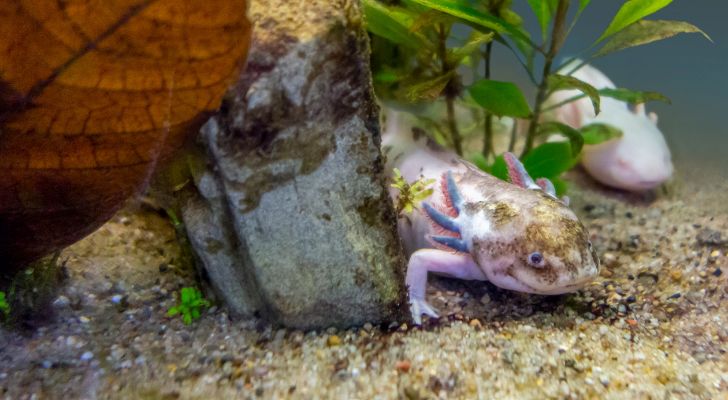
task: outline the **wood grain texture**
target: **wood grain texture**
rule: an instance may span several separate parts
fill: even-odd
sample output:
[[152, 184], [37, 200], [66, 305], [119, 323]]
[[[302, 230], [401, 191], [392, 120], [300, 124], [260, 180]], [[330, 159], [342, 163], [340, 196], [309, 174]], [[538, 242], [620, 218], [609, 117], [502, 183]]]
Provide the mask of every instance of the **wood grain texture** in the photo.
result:
[[0, 272], [11, 270], [44, 254], [72, 243], [97, 227], [117, 211], [123, 201], [144, 186], [157, 163], [181, 145], [219, 105], [221, 98], [245, 59], [250, 40], [250, 23], [246, 19], [246, 0], [5, 0], [0, 3]]

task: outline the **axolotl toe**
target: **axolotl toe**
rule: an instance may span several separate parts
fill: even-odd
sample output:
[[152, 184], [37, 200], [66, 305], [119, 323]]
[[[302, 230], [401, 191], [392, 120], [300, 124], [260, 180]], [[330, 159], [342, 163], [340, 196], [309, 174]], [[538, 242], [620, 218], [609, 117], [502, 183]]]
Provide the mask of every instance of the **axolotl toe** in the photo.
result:
[[390, 110], [388, 114], [384, 144], [390, 167], [399, 169], [406, 180], [411, 181], [424, 177], [437, 179], [432, 196], [418, 205], [416, 210], [400, 219], [398, 229], [409, 258], [406, 276], [412, 316], [416, 323], [420, 324], [422, 313], [436, 318], [437, 313], [425, 300], [427, 276], [431, 273], [467, 280], [486, 280], [502, 288], [529, 293], [549, 295], [576, 291], [598, 275], [599, 261], [589, 239], [588, 231], [563, 201], [557, 198], [550, 182], [543, 179], [533, 181], [516, 157], [509, 153], [505, 155], [512, 183], [502, 181], [430, 143], [402, 140], [403, 135], [410, 135], [412, 130], [404, 115]]

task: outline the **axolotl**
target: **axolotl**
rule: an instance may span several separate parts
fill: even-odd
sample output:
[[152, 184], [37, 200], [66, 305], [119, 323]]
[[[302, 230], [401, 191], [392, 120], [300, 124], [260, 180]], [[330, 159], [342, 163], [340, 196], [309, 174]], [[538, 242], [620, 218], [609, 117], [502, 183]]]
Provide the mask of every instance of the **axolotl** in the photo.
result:
[[[662, 134], [657, 125], [658, 118], [654, 112], [646, 114], [644, 104], [639, 104], [631, 111], [625, 102], [606, 97], [601, 97], [601, 112], [596, 116], [589, 98], [580, 99], [557, 108], [554, 113], [554, 118], [577, 129], [592, 123], [603, 123], [611, 125], [621, 130], [624, 136], [596, 145], [584, 145], [581, 163], [588, 173], [598, 181], [612, 187], [633, 191], [642, 191], [655, 188], [670, 178], [673, 171], [670, 151]], [[599, 89], [615, 88], [614, 83], [599, 70], [589, 65], [585, 64], [571, 75]], [[564, 90], [556, 92], [547, 99], [546, 105], [554, 105], [581, 93], [575, 90]], [[582, 62], [577, 60], [561, 69], [561, 73], [569, 72]]]
[[[437, 318], [437, 313], [425, 299], [428, 273], [432, 273], [467, 280], [486, 280], [502, 288], [534, 294], [553, 295], [576, 291], [599, 275], [599, 261], [586, 229], [565, 202], [557, 198], [552, 184], [545, 179], [533, 180], [513, 154], [507, 153], [505, 157], [509, 170], [511, 183], [497, 179], [423, 137], [415, 139], [419, 130], [412, 125], [408, 115], [390, 109], [386, 113], [383, 147], [390, 170], [397, 167], [408, 182], [423, 178], [438, 180], [430, 197], [416, 206], [416, 210], [398, 220], [398, 228], [408, 259], [406, 278], [411, 313], [415, 323], [420, 324], [422, 314]], [[396, 199], [397, 191], [392, 189], [392, 198]]]

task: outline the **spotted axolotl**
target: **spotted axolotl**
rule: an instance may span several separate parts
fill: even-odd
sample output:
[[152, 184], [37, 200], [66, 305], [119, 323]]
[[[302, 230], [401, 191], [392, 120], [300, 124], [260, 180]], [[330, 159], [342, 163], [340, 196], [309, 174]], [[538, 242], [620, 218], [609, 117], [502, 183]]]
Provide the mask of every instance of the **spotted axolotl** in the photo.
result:
[[[427, 277], [429, 272], [467, 280], [487, 280], [502, 288], [523, 292], [549, 295], [575, 291], [597, 276], [599, 267], [598, 257], [592, 247], [587, 230], [563, 201], [557, 198], [552, 184], [544, 179], [533, 181], [515, 156], [506, 153], [511, 183], [507, 183], [487, 174], [426, 140], [411, 140], [419, 132], [407, 123], [407, 115], [389, 109], [386, 116], [386, 126], [383, 144], [389, 168], [398, 168], [406, 180], [411, 182], [422, 177], [438, 179], [433, 195], [410, 214], [399, 219], [398, 228], [409, 259], [406, 276], [412, 316], [417, 324], [421, 323], [421, 314], [437, 317], [437, 313], [425, 300]], [[393, 189], [392, 197], [396, 199], [397, 193]]]
[[[591, 123], [605, 123], [616, 127], [623, 131], [623, 136], [597, 145], [585, 145], [583, 151], [582, 164], [589, 174], [597, 180], [609, 186], [632, 191], [641, 191], [655, 188], [670, 178], [673, 171], [670, 151], [661, 132], [657, 126], [657, 115], [653, 113], [646, 114], [643, 103], [630, 110], [626, 103], [602, 96], [600, 114], [595, 116], [593, 108], [589, 99], [584, 98], [560, 107], [553, 114], [555, 119], [568, 124], [577, 129]], [[611, 80], [594, 67], [585, 64], [571, 75], [599, 89], [616, 87]], [[580, 93], [574, 90], [555, 91], [547, 100], [545, 105], [556, 104]], [[564, 67], [562, 71], [570, 71], [582, 62], [578, 60]]]

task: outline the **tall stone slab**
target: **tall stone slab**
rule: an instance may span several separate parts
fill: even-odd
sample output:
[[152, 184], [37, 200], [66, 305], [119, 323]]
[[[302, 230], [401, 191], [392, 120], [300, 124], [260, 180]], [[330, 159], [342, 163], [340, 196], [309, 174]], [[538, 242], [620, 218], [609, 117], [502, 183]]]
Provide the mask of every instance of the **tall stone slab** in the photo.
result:
[[188, 200], [183, 213], [190, 240], [214, 288], [234, 313], [244, 316], [258, 315], [285, 325], [305, 329], [332, 326], [345, 326], [405, 319], [406, 295], [404, 284], [404, 261], [396, 231], [396, 216], [387, 194], [380, 144], [378, 115], [371, 84], [368, 41], [358, 1], [260, 1], [253, 1], [248, 14], [255, 27], [247, 68], [224, 102], [220, 113], [204, 126], [201, 137], [209, 156], [208, 170], [196, 179], [199, 195]]

